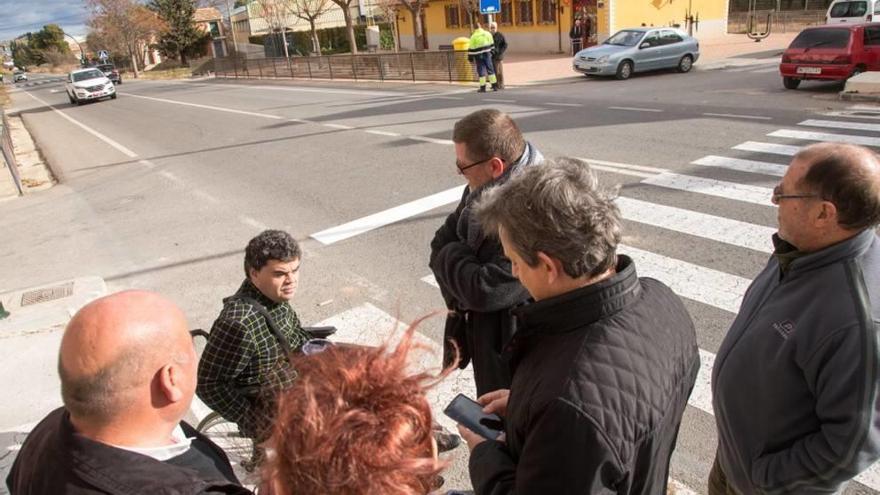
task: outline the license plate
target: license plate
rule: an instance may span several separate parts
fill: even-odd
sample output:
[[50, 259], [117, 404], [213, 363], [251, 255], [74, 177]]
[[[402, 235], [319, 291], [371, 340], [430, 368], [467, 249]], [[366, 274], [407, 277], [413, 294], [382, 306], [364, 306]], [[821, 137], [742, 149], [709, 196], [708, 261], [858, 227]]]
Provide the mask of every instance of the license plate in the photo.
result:
[[821, 74], [821, 68], [819, 67], [798, 67], [797, 69], [797, 73], [800, 74]]

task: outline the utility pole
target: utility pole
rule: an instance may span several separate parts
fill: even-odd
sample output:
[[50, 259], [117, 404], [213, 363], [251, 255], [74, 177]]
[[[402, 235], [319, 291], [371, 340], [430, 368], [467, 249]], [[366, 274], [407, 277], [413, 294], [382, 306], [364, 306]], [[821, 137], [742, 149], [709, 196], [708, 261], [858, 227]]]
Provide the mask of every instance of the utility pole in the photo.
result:
[[62, 33], [69, 38], [74, 41], [75, 45], [76, 44], [80, 51], [80, 61], [81, 65], [84, 65], [85, 61], [85, 53], [82, 48], [78, 41], [72, 36], [68, 34], [62, 30]]
[[227, 15], [229, 19], [230, 25], [230, 29], [232, 33], [233, 47], [233, 53], [237, 53], [237, 41], [236, 37], [235, 32], [234, 22], [231, 16], [231, 12], [229, 0], [225, 0]]

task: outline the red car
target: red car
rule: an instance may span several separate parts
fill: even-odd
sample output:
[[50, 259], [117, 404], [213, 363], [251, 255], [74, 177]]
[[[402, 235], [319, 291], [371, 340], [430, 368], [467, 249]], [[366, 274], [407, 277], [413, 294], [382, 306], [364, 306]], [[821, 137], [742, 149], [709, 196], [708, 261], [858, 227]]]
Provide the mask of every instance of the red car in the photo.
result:
[[796, 89], [803, 79], [843, 81], [862, 72], [880, 70], [880, 22], [850, 25], [828, 25], [806, 28], [796, 37], [785, 51], [779, 68], [786, 89]]

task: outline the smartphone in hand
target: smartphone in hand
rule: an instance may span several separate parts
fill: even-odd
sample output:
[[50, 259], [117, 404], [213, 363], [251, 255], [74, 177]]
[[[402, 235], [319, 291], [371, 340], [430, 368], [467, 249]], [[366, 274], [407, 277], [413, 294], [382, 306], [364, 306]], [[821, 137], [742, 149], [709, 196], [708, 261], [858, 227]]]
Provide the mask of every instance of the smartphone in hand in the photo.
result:
[[484, 438], [491, 440], [495, 440], [503, 433], [504, 429], [503, 420], [496, 414], [487, 414], [482, 411], [483, 407], [475, 401], [462, 394], [458, 394], [443, 411], [449, 417]]

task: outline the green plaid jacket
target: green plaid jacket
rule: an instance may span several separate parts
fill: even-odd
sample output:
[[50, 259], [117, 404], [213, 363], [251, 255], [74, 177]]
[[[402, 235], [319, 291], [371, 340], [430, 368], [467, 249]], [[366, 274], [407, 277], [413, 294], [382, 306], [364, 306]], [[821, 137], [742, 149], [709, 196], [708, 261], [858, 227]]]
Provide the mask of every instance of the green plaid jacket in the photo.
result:
[[205, 404], [228, 420], [237, 423], [242, 434], [252, 438], [260, 438], [270, 424], [274, 410], [274, 396], [292, 383], [296, 376], [286, 357], [280, 344], [269, 328], [265, 318], [256, 311], [251, 303], [240, 301], [237, 297], [248, 297], [258, 301], [267, 309], [280, 330], [287, 338], [292, 350], [298, 351], [308, 337], [292, 307], [287, 302], [275, 303], [263, 295], [249, 280], [245, 280], [234, 296], [224, 299], [224, 307], [213, 325], [204, 351], [199, 362], [197, 394]]

